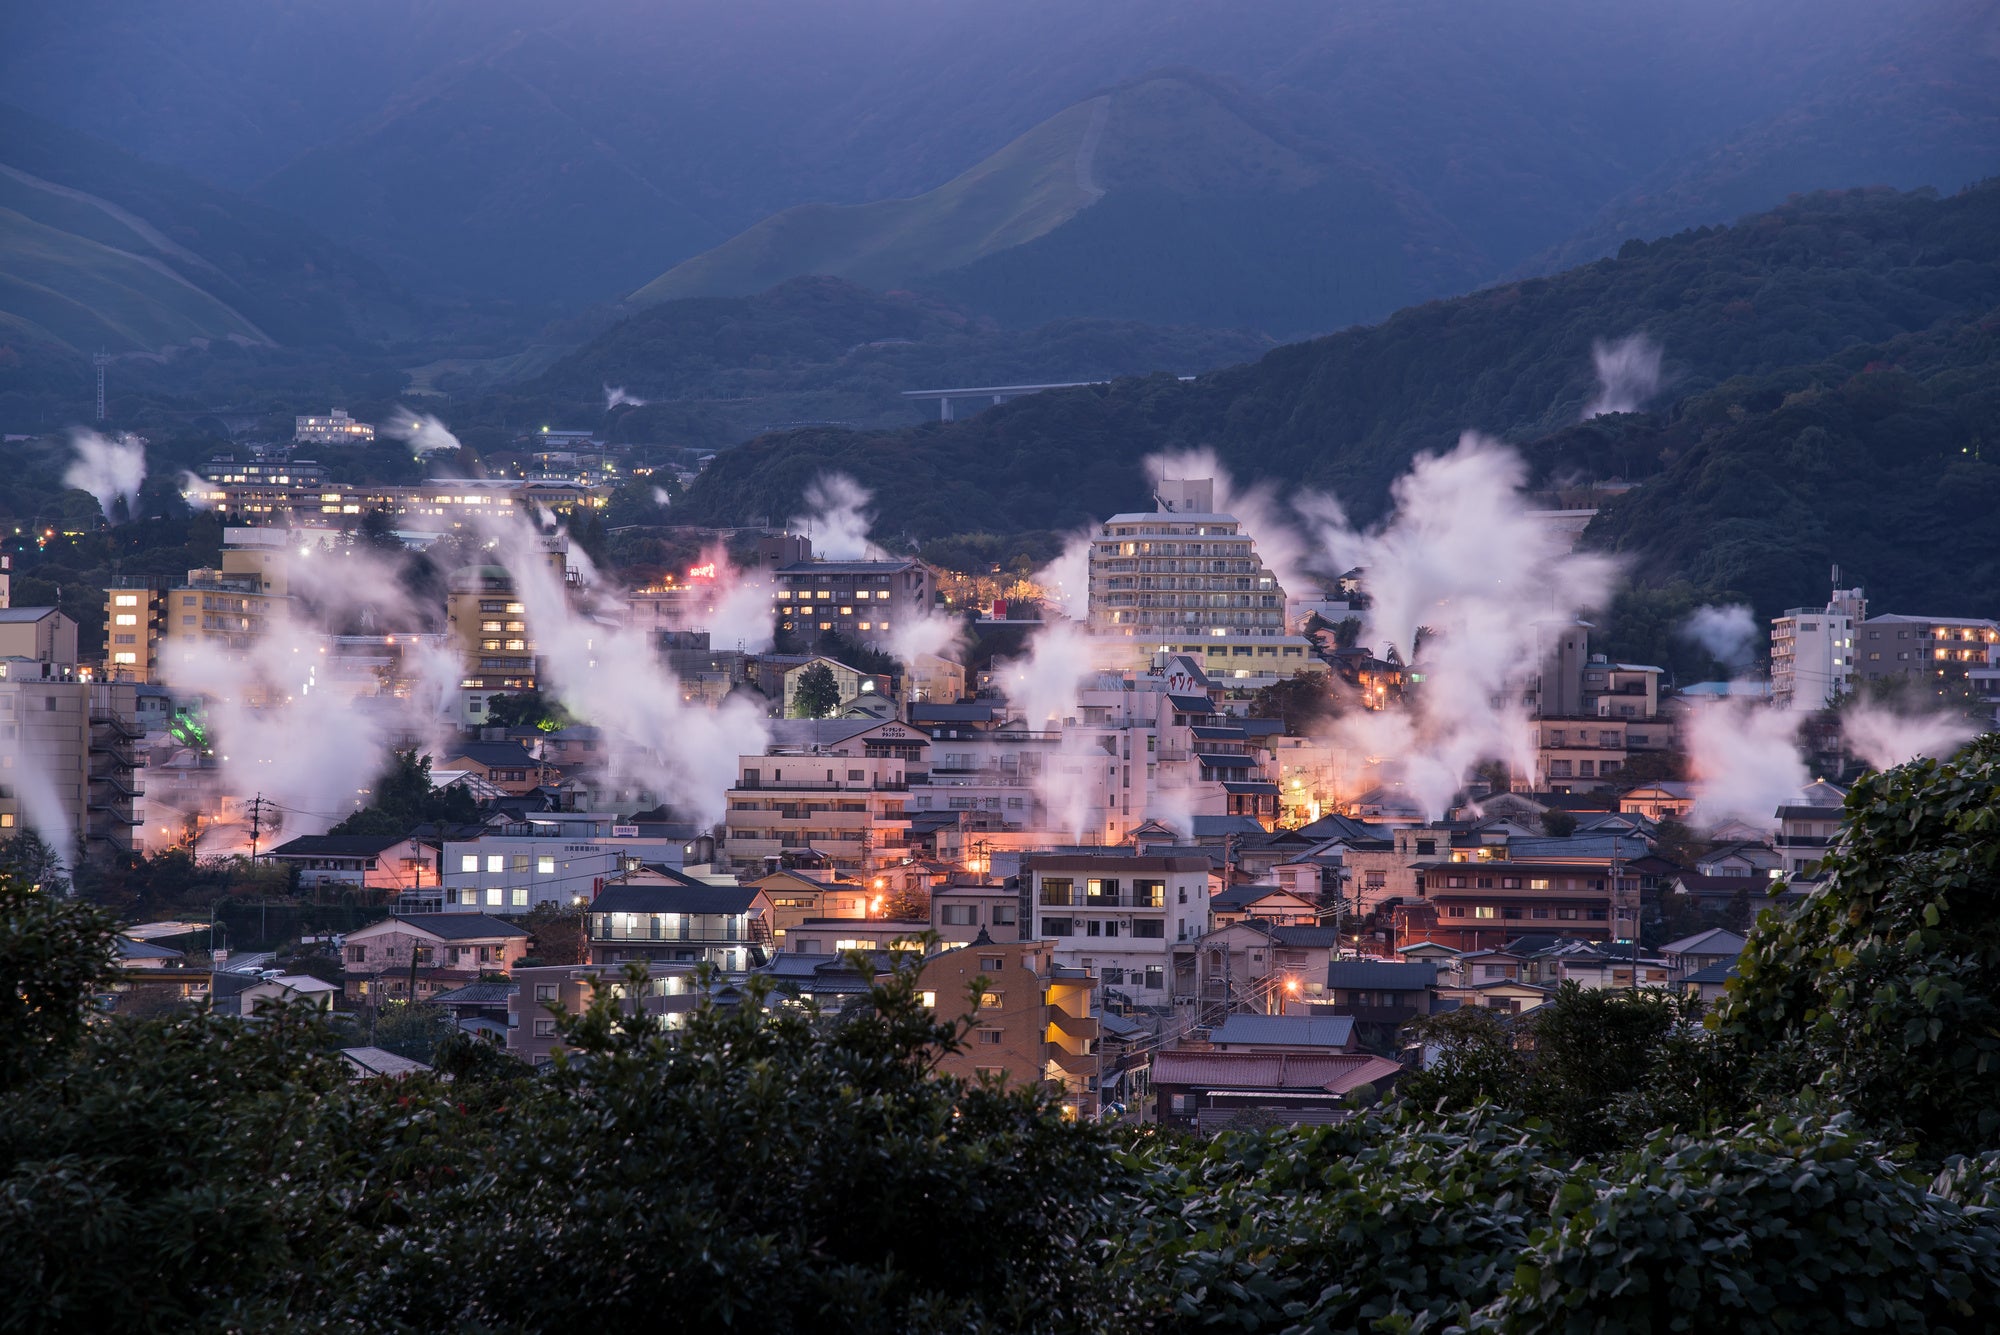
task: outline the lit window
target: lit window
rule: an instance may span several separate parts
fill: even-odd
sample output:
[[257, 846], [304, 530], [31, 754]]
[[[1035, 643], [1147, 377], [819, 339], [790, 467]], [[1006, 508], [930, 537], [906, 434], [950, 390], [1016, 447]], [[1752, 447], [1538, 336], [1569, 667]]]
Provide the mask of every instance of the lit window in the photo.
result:
[[487, 856], [486, 870], [491, 873], [497, 873], [505, 870], [505, 855], [493, 854]]
[[463, 854], [461, 858], [461, 872], [477, 872], [479, 861], [477, 854]]
[[511, 893], [512, 905], [516, 907], [527, 907], [529, 900], [529, 890], [525, 887], [518, 887], [513, 889]]
[[499, 888], [488, 888], [486, 892], [486, 903], [491, 906], [500, 906], [503, 901], [503, 891]]
[[135, 607], [139, 604], [137, 595], [129, 594], [119, 594], [114, 596], [114, 606], [121, 607]]
[[540, 855], [537, 861], [537, 872], [546, 875], [555, 873], [555, 859], [553, 855]]

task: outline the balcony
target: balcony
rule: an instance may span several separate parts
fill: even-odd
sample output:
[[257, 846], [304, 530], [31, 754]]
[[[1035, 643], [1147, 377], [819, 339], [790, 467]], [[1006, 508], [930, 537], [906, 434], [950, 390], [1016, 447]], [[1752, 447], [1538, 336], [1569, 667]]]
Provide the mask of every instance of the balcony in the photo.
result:
[[882, 781], [878, 782], [835, 780], [776, 780], [750, 779], [746, 777], [740, 780], [733, 792], [765, 791], [876, 792], [908, 792], [910, 786], [907, 781]]
[[1085, 1053], [1074, 1053], [1056, 1043], [1048, 1043], [1044, 1045], [1045, 1062], [1069, 1076], [1089, 1078], [1097, 1074], [1099, 1064], [1097, 1056]]

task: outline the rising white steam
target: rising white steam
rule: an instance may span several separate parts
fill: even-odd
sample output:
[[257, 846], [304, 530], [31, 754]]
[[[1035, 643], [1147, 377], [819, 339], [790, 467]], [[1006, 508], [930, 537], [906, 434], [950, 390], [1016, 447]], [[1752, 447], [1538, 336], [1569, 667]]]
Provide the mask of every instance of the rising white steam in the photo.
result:
[[1808, 784], [1810, 775], [1798, 748], [1799, 715], [1773, 708], [1763, 701], [1725, 700], [1691, 711], [1684, 734], [1696, 796], [1691, 818], [1698, 828], [1709, 828], [1731, 818], [1764, 828], [1776, 828], [1776, 811]]
[[1592, 352], [1598, 383], [1598, 392], [1583, 411], [1583, 419], [1588, 420], [1604, 414], [1635, 412], [1657, 393], [1661, 379], [1662, 349], [1644, 334], [1634, 334], [1612, 343], [1594, 341]]
[[622, 386], [616, 387], [605, 385], [606, 412], [614, 410], [621, 406], [645, 407], [649, 401], [628, 393]]
[[789, 520], [790, 529], [810, 537], [816, 555], [825, 560], [864, 560], [885, 559], [886, 553], [869, 541], [868, 533], [873, 517], [867, 508], [872, 495], [849, 475], [837, 472], [819, 475], [807, 488], [804, 497], [809, 513]]
[[1076, 717], [1080, 689], [1094, 671], [1089, 637], [1083, 628], [1071, 622], [1048, 622], [1032, 634], [1026, 655], [996, 664], [995, 679], [1025, 726], [1031, 731], [1054, 730], [1067, 718]]
[[179, 475], [178, 484], [180, 494], [185, 503], [194, 511], [206, 511], [213, 508], [213, 504], [208, 497], [208, 492], [212, 484], [206, 479], [190, 470], [183, 469]]
[[1066, 617], [1079, 622], [1087, 621], [1089, 562], [1093, 533], [1087, 529], [1070, 536], [1066, 541], [1061, 554], [1052, 562], [1036, 571], [1032, 577], [1033, 582], [1043, 590], [1048, 605]]
[[136, 513], [140, 487], [146, 474], [144, 441], [129, 435], [121, 435], [115, 442], [90, 429], [78, 428], [71, 432], [75, 457], [63, 476], [64, 486], [86, 491], [95, 498], [108, 521], [115, 523], [114, 503], [120, 496], [126, 500], [128, 516]]
[[1407, 712], [1352, 711], [1335, 725], [1336, 744], [1384, 759], [1383, 776], [1402, 785], [1430, 816], [1442, 816], [1474, 766], [1488, 760], [1504, 761], [1517, 773], [1531, 772], [1536, 751], [1523, 690], [1541, 669], [1542, 647], [1549, 634], [1607, 601], [1618, 568], [1608, 556], [1570, 551], [1562, 535], [1530, 516], [1521, 490], [1527, 473], [1518, 453], [1471, 432], [1447, 455], [1421, 456], [1392, 489], [1393, 515], [1379, 527], [1363, 532], [1348, 526], [1337, 507], [1316, 506], [1324, 570], [1365, 568], [1372, 605], [1364, 617], [1363, 642], [1384, 658], [1393, 651], [1423, 677]]
[[652, 486], [651, 495], [655, 504], [663, 509], [671, 506], [671, 496], [664, 488], [657, 486]]
[[[77, 835], [48, 767], [50, 757], [30, 753], [17, 735], [0, 742], [0, 754], [7, 759], [3, 771], [14, 787], [19, 802], [21, 821], [36, 833], [66, 871], [71, 866], [77, 852]], [[71, 797], [81, 807], [83, 793], [75, 789], [83, 780], [83, 775], [75, 774], [64, 779], [72, 788]], [[10, 728], [6, 732], [18, 734], [26, 729]]]
[[420, 457], [444, 451], [455, 451], [462, 448], [461, 442], [439, 418], [427, 413], [417, 413], [399, 406], [391, 414], [382, 429], [387, 434], [408, 443], [414, 454]]
[[739, 649], [753, 654], [770, 650], [774, 641], [773, 587], [762, 570], [742, 570], [731, 563], [724, 547], [717, 544], [704, 549], [698, 566], [714, 573], [693, 586], [670, 623], [677, 631], [707, 631], [714, 650]]
[[907, 668], [914, 666], [920, 657], [928, 656], [961, 661], [963, 644], [963, 623], [956, 618], [927, 609], [899, 609], [891, 621], [891, 630], [881, 647]]
[[394, 749], [411, 746], [436, 748], [452, 735], [444, 713], [453, 705], [464, 665], [456, 653], [412, 635], [402, 644], [405, 693], [386, 692], [372, 675], [360, 680], [339, 673], [329, 661], [326, 628], [368, 619], [414, 625], [423, 615], [410, 601], [397, 562], [359, 545], [333, 550], [303, 546], [286, 550], [286, 568], [292, 597], [276, 604], [269, 625], [234, 648], [218, 642], [171, 636], [163, 661], [163, 677], [178, 690], [202, 693], [227, 790], [245, 800], [258, 794], [275, 807], [284, 836], [321, 831], [363, 805]]
[[684, 700], [679, 679], [661, 662], [645, 632], [590, 619], [574, 607], [551, 558], [550, 539], [518, 515], [492, 524], [487, 533], [494, 558], [509, 571], [534, 631], [543, 667], [543, 690], [555, 695], [571, 712], [600, 725], [607, 748], [605, 774], [615, 786], [635, 786], [706, 824], [721, 820], [740, 754], [762, 754], [769, 740], [768, 729], [757, 708], [737, 697], [714, 709]]
[[1696, 610], [1678, 629], [1682, 637], [1699, 645], [1734, 675], [1751, 666], [1763, 635], [1751, 609], [1741, 603], [1721, 606], [1704, 606]]
[[1842, 714], [1842, 734], [1847, 750], [1873, 768], [1884, 770], [1920, 757], [1946, 759], [1980, 730], [1963, 716], [1932, 712], [1902, 712], [1878, 705], [1865, 703], [1852, 706]]

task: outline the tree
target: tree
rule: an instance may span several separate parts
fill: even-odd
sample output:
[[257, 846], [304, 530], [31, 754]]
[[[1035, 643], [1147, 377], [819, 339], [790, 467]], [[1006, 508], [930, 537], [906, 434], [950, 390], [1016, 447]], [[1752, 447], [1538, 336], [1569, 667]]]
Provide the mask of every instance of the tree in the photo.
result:
[[830, 717], [840, 704], [839, 687], [829, 666], [822, 662], [814, 662], [801, 669], [796, 686], [792, 713], [794, 717], [812, 719]]
[[572, 725], [575, 720], [559, 702], [550, 700], [537, 690], [491, 696], [487, 702], [487, 720], [491, 725], [514, 728], [532, 727], [545, 732], [558, 730]]
[[1949, 761], [1921, 760], [1862, 778], [1848, 795], [1844, 832], [1821, 866], [1826, 877], [1790, 917], [1761, 913], [1739, 970], [1716, 1016], [1716, 1025], [1779, 1062], [1791, 1063], [1800, 1080], [1872, 1123], [1908, 1135], [1931, 1157], [2000, 1149], [2000, 897], [2000, 735], [1987, 735]]
[[27, 883], [14, 874], [0, 874], [0, 1090], [12, 1088], [56, 1053], [72, 1045], [82, 1032], [90, 996], [111, 980], [113, 921], [103, 910]]
[[1338, 706], [1328, 686], [1326, 677], [1301, 671], [1257, 690], [1252, 697], [1250, 709], [1252, 716], [1282, 720], [1287, 735], [1306, 736], [1338, 712]]
[[540, 963], [546, 965], [578, 964], [586, 961], [584, 938], [584, 912], [582, 908], [545, 901], [534, 906], [522, 923], [531, 935], [532, 945], [529, 953]]
[[462, 786], [439, 790], [432, 786], [430, 757], [410, 750], [395, 752], [385, 772], [377, 779], [371, 804], [332, 827], [330, 833], [341, 835], [403, 835], [422, 823], [472, 823], [479, 819], [479, 805]]
[[1574, 813], [1560, 808], [1551, 808], [1542, 813], [1540, 822], [1544, 835], [1555, 838], [1567, 838], [1574, 834], [1578, 821]]

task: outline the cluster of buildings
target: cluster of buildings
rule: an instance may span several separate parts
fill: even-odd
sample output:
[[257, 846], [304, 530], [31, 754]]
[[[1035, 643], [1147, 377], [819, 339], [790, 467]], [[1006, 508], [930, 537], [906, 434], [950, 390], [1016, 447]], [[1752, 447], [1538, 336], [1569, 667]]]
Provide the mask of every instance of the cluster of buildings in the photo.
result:
[[[890, 957], [915, 961], [925, 1002], [968, 1025], [947, 1072], [1045, 1085], [1077, 1116], [1119, 1115], [1211, 1130], [1246, 1116], [1328, 1121], [1388, 1089], [1412, 1060], [1405, 1022], [1462, 1006], [1530, 1012], [1563, 985], [1717, 992], [1756, 910], [1804, 892], [1836, 832], [1844, 789], [1822, 779], [1758, 820], [1665, 837], [1695, 801], [1673, 765], [1689, 722], [1716, 694], [1673, 690], [1661, 668], [1592, 653], [1589, 625], [1567, 617], [1537, 625], [1539, 665], [1494, 707], [1526, 708], [1535, 734], [1530, 768], [1470, 776], [1450, 813], [1431, 817], [1370, 758], [1258, 715], [1258, 689], [1296, 680], [1367, 710], [1399, 710], [1427, 688], [1419, 665], [1357, 648], [1341, 623], [1365, 608], [1365, 571], [1308, 591], [1283, 587], [1239, 517], [1217, 512], [1210, 481], [1163, 481], [1154, 510], [1114, 515], [1092, 537], [1081, 680], [1049, 718], [1029, 718], [949, 650], [882, 665], [901, 630], [944, 609], [935, 572], [916, 559], [821, 560], [801, 535], [762, 534], [748, 560], [775, 631], [800, 644], [831, 636], [868, 654], [750, 652], [721, 629], [744, 586], [706, 561], [651, 588], [600, 599], [553, 534], [540, 552], [580, 614], [647, 637], [669, 683], [691, 704], [751, 700], [768, 719], [768, 743], [736, 758], [718, 823], [695, 823], [659, 794], [619, 790], [606, 775], [618, 719], [553, 729], [494, 723], [495, 701], [545, 684], [541, 635], [506, 567], [476, 564], [451, 572], [437, 624], [417, 632], [324, 635], [321, 683], [359, 694], [412, 690], [419, 656], [456, 663], [455, 741], [431, 748], [432, 781], [473, 797], [478, 819], [367, 836], [278, 833], [255, 856], [293, 871], [300, 891], [374, 905], [380, 919], [334, 941], [339, 983], [237, 966], [182, 985], [250, 1013], [263, 996], [366, 1011], [420, 1001], [537, 1065], [561, 1051], [564, 1020], [635, 963], [651, 981], [617, 1000], [672, 1030], [700, 1003], [852, 1005]], [[17, 778], [24, 768], [79, 835], [115, 851], [199, 842], [204, 823], [239, 829], [246, 799], [213, 764], [195, 683], [166, 680], [176, 639], [239, 654], [303, 615], [293, 563], [336, 554], [344, 527], [294, 507], [228, 527], [218, 569], [108, 591], [105, 661], [78, 663], [75, 625], [53, 608], [0, 609], [0, 714], [17, 780], [0, 785], [0, 825], [34, 819]], [[2000, 628], [1989, 622], [1868, 615], [1860, 590], [1840, 591], [1823, 612], [1789, 612], [1773, 630], [1774, 702], [1808, 708], [1871, 674], [1973, 684], [1993, 681]], [[333, 493], [306, 461], [268, 456], [243, 465], [214, 487]], [[452, 483], [453, 507], [540, 503], [533, 496]], [[134, 980], [175, 970], [150, 944], [130, 957]], [[300, 441], [313, 442], [351, 426], [301, 418]]]

